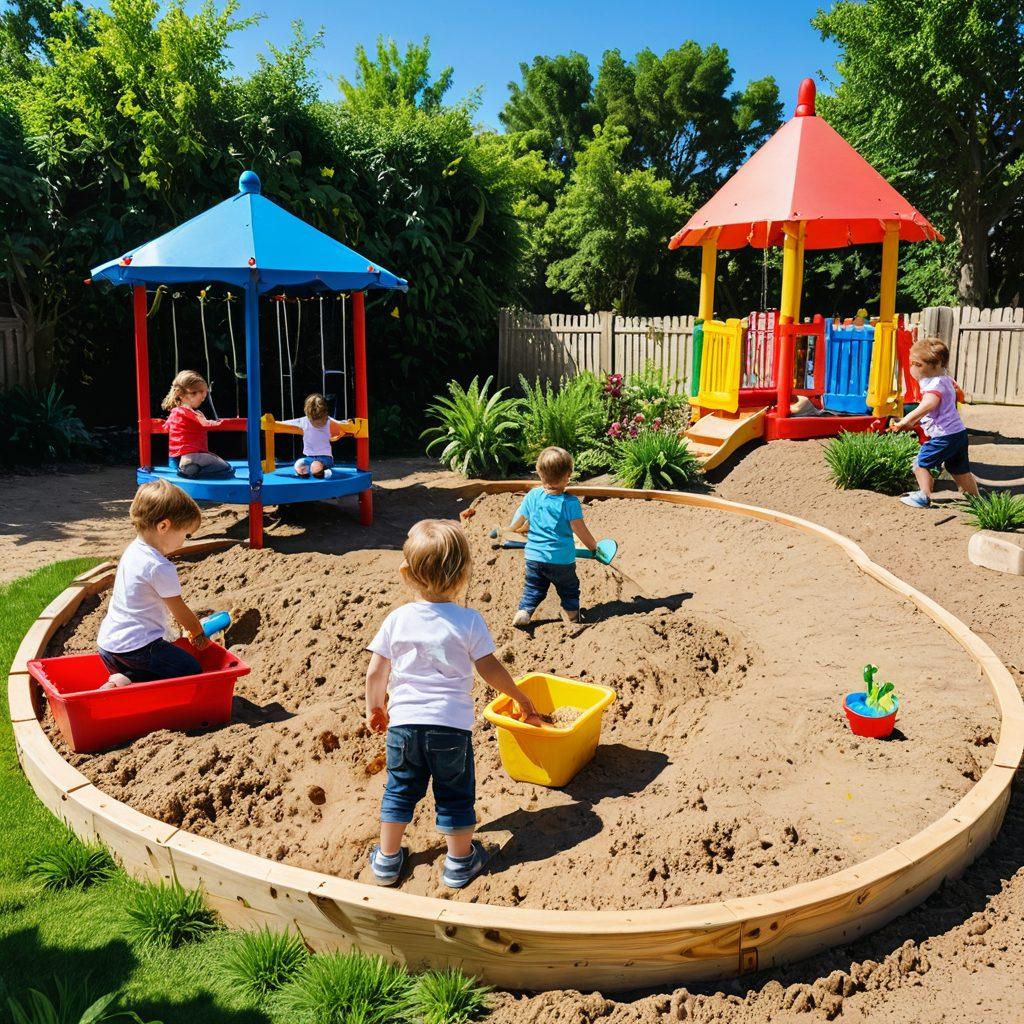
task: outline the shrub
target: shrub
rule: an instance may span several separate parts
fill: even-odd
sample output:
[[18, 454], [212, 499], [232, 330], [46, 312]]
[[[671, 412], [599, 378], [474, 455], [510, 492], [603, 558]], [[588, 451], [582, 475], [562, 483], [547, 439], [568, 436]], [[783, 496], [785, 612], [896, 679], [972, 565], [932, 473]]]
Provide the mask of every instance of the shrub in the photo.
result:
[[216, 916], [205, 904], [201, 889], [185, 890], [177, 881], [170, 884], [147, 885], [141, 886], [128, 909], [129, 920], [127, 931], [130, 938], [141, 945], [168, 948], [175, 948], [188, 943], [202, 940], [219, 927]]
[[635, 436], [618, 441], [614, 447], [614, 471], [617, 481], [625, 487], [650, 489], [654, 488], [679, 489], [695, 482], [701, 473], [699, 463], [690, 451], [685, 440], [671, 430], [643, 430]]
[[522, 411], [523, 435], [522, 456], [526, 462], [533, 463], [541, 451], [548, 446], [558, 446], [570, 452], [575, 460], [577, 473], [586, 474], [606, 468], [610, 463], [610, 450], [605, 436], [606, 416], [601, 382], [591, 373], [582, 373], [572, 378], [562, 378], [557, 389], [549, 382], [543, 384], [538, 380], [531, 386], [523, 376], [519, 376], [524, 393]]
[[966, 517], [973, 522], [978, 529], [1006, 532], [1024, 528], [1024, 495], [1015, 495], [1008, 491], [998, 491], [980, 495], [965, 495]]
[[308, 956], [306, 948], [300, 937], [292, 932], [276, 932], [264, 927], [256, 931], [244, 933], [237, 937], [228, 950], [222, 962], [222, 968], [226, 976], [246, 993], [259, 999], [265, 998], [292, 980], [306, 963]]
[[406, 1018], [404, 1011], [409, 995], [409, 977], [404, 969], [391, 965], [381, 958], [354, 951], [349, 953], [328, 953], [310, 957], [295, 981], [280, 992], [279, 1005], [289, 1019], [308, 1024], [405, 1024]]
[[916, 435], [907, 432], [879, 434], [867, 432], [857, 433], [844, 432], [826, 444], [824, 456], [833, 482], [841, 489], [866, 489], [890, 495], [899, 493], [913, 484], [912, 465], [919, 447]]
[[689, 423], [689, 404], [685, 394], [676, 392], [676, 382], [666, 378], [662, 368], [649, 359], [642, 370], [625, 378], [620, 374], [607, 374], [604, 383], [604, 394], [608, 409], [607, 417], [608, 423], [633, 421], [638, 413], [643, 417], [643, 422], [654, 423], [672, 428], [683, 428]]
[[75, 407], [65, 401], [61, 390], [53, 384], [46, 392], [17, 387], [5, 392], [0, 392], [0, 436], [5, 439], [0, 451], [0, 461], [9, 464], [28, 464], [69, 459], [92, 451], [95, 447], [91, 437], [80, 419], [75, 414]]
[[452, 968], [440, 971], [429, 971], [414, 979], [409, 995], [408, 1004], [411, 1018], [423, 1024], [465, 1024], [482, 1014], [488, 1007], [489, 987], [480, 984], [474, 979], [466, 976]]
[[116, 992], [104, 995], [90, 1003], [87, 982], [75, 991], [59, 977], [55, 977], [56, 1002], [37, 989], [29, 989], [20, 999], [8, 998], [7, 1005], [12, 1024], [102, 1024], [117, 1020], [131, 1021], [135, 1024], [145, 1024], [134, 1011], [123, 1011], [107, 1012], [117, 996]]
[[102, 846], [82, 843], [72, 833], [67, 833], [62, 839], [30, 857], [25, 866], [25, 872], [28, 877], [40, 883], [45, 890], [54, 891], [76, 888], [86, 888], [109, 877], [114, 870], [114, 865], [108, 852]]
[[519, 400], [502, 398], [506, 389], [499, 389], [489, 396], [488, 391], [493, 380], [489, 376], [481, 387], [475, 376], [466, 390], [453, 380], [448, 386], [449, 396], [437, 398], [427, 409], [427, 416], [438, 421], [438, 425], [423, 431], [421, 438], [430, 440], [426, 447], [428, 453], [443, 445], [439, 459], [453, 470], [468, 476], [483, 476], [494, 470], [502, 475], [517, 454], [519, 422], [517, 416]]

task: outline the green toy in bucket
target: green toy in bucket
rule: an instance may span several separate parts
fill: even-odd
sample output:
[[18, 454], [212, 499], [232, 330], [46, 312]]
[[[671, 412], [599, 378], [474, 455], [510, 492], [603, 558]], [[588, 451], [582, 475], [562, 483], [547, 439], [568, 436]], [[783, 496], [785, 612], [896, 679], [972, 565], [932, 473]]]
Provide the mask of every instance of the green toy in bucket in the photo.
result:
[[892, 733], [899, 708], [899, 700], [892, 682], [876, 683], [877, 666], [869, 664], [863, 669], [863, 679], [867, 690], [847, 694], [843, 704], [852, 732], [856, 735], [875, 738], [884, 738]]

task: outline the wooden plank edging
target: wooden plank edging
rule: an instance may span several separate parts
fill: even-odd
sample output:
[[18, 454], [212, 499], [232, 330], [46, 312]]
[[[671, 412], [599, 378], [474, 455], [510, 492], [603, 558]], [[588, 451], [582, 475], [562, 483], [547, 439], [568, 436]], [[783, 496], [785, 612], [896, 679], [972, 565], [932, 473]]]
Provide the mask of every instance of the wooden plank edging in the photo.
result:
[[[946, 879], [959, 873], [984, 850], [998, 832], [1024, 748], [1024, 702], [1010, 674], [989, 646], [950, 612], [874, 562], [854, 542], [820, 525], [775, 511], [698, 494], [581, 486], [570, 489], [581, 496], [651, 500], [723, 511], [781, 525], [837, 544], [858, 568], [932, 618], [977, 661], [990, 684], [1001, 717], [1000, 736], [993, 763], [969, 792], [937, 821], [887, 851], [830, 876], [763, 895], [689, 906], [633, 911], [550, 911], [456, 902], [387, 890], [254, 856], [150, 818], [102, 793], [55, 751], [34, 715], [13, 723], [20, 764], [39, 798], [83, 838], [103, 841], [131, 874], [141, 878], [176, 878], [190, 886], [202, 885], [211, 903], [230, 926], [251, 927], [261, 924], [297, 929], [313, 949], [358, 947], [419, 968], [452, 965], [504, 987], [539, 989], [565, 987], [606, 991], [711, 980], [791, 962], [874, 930], [920, 903]], [[113, 574], [103, 565], [104, 573], [69, 587], [28, 630], [15, 661], [41, 655], [58, 625], [72, 616], [94, 581], [109, 587]], [[12, 708], [22, 715], [31, 704], [30, 678], [14, 664], [9, 681]], [[528, 489], [532, 481], [499, 481], [467, 485], [466, 496]]]

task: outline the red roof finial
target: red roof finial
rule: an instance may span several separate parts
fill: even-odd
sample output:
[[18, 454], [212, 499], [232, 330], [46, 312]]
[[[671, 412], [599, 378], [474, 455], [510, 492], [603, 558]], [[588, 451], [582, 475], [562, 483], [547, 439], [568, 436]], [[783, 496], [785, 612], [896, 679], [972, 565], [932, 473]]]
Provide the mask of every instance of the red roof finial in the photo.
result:
[[795, 112], [795, 117], [812, 116], [816, 116], [815, 105], [816, 87], [812, 78], [808, 77], [802, 80], [798, 88], [797, 105]]

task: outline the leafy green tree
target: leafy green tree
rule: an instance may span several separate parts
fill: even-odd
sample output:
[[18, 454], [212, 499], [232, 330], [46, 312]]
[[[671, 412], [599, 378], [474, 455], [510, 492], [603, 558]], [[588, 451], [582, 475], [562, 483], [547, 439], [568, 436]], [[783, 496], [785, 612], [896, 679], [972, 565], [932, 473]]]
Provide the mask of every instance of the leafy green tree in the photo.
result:
[[522, 136], [525, 145], [542, 153], [549, 162], [567, 175], [573, 166], [582, 142], [589, 136], [597, 120], [592, 94], [592, 77], [587, 56], [572, 50], [569, 54], [552, 57], [536, 56], [532, 62], [519, 64], [522, 83], [509, 82], [510, 96], [498, 117], [509, 132]]
[[[408, 43], [404, 54], [400, 53], [396, 41], [379, 36], [376, 45], [376, 59], [371, 58], [362, 44], [357, 45], [355, 51], [356, 69], [354, 81], [341, 77], [339, 83], [345, 102], [354, 109], [362, 111], [379, 110], [397, 107], [417, 107], [429, 113], [438, 112], [442, 107], [443, 98], [450, 88], [454, 72], [452, 67], [445, 67], [433, 81], [429, 67], [431, 55], [429, 37], [425, 37], [422, 44]], [[474, 98], [469, 105], [476, 105]]]
[[568, 184], [559, 195], [546, 227], [552, 244], [566, 253], [548, 265], [547, 282], [550, 288], [563, 291], [593, 310], [613, 308], [622, 313], [631, 312], [637, 280], [642, 271], [653, 272], [666, 255], [665, 242], [681, 218], [684, 202], [672, 194], [670, 181], [658, 177], [652, 169], [632, 170], [624, 166], [623, 155], [631, 141], [624, 128], [616, 125], [596, 128], [592, 139], [584, 145]]
[[782, 109], [774, 80], [770, 77], [751, 82], [743, 91], [732, 91], [734, 75], [726, 50], [714, 44], [704, 48], [692, 40], [659, 56], [649, 49], [640, 50], [630, 63], [616, 49], [605, 52], [594, 91], [595, 104], [606, 123], [622, 125], [632, 141], [624, 157], [638, 167], [652, 166], [660, 176], [669, 179], [678, 195], [694, 184], [704, 199], [743, 162], [748, 153], [779, 127]]
[[[898, 0], [839, 1], [829, 11], [820, 11], [813, 21], [824, 37], [836, 40], [843, 52], [837, 67], [842, 79], [821, 108], [832, 124], [925, 213], [955, 235], [955, 287], [961, 302], [984, 305], [993, 294], [1004, 293], [1004, 280], [1019, 288], [1023, 260], [1020, 248], [998, 243], [994, 251], [1006, 263], [992, 267], [993, 242], [1013, 237], [1013, 224], [1019, 224], [1024, 210], [1024, 5], [1018, 0], [937, 0], [923, 5]], [[914, 269], [922, 273], [931, 265], [933, 288], [941, 291], [945, 260], [935, 250], [917, 259]]]

